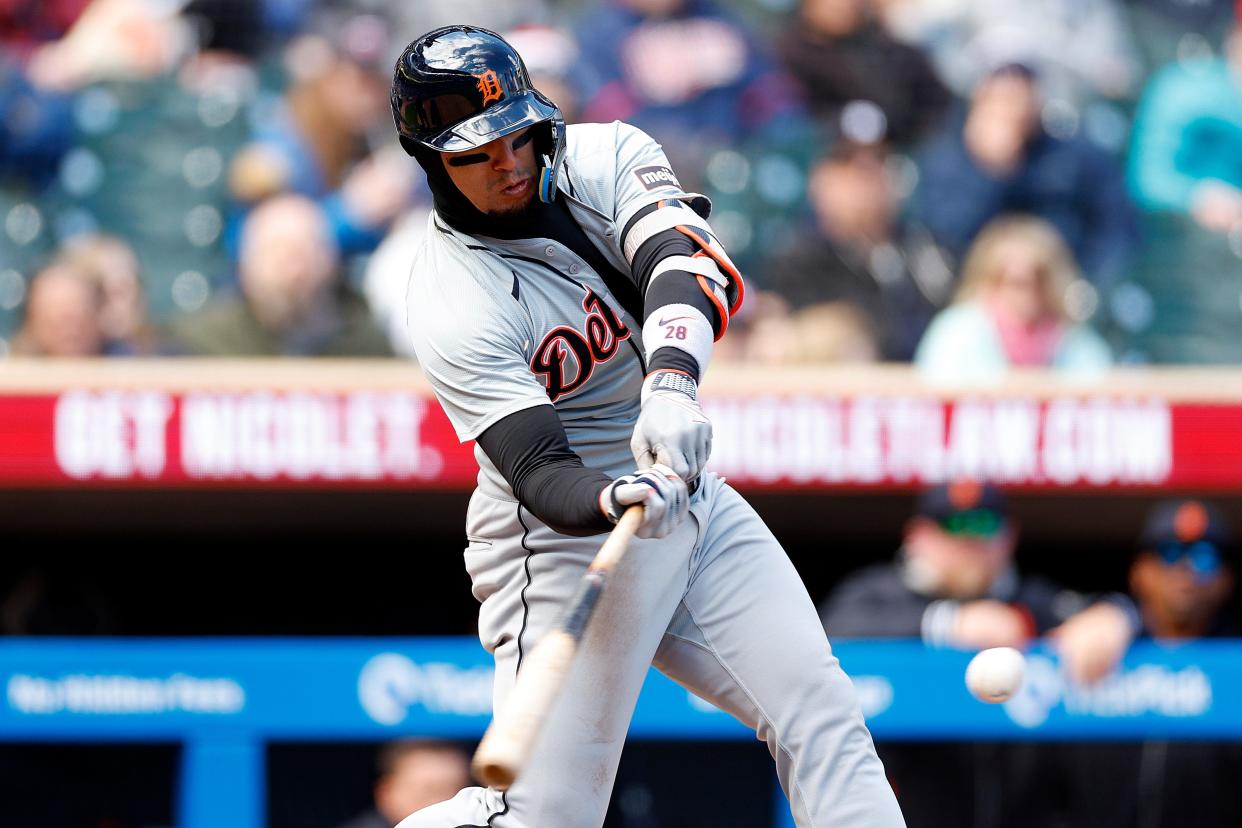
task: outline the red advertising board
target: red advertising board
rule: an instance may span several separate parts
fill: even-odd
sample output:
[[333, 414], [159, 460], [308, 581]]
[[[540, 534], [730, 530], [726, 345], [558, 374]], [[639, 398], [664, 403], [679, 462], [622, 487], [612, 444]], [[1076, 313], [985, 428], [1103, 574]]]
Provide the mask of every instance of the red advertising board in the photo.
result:
[[[901, 488], [964, 475], [1030, 488], [1136, 488], [1242, 489], [1242, 402], [1165, 399], [1158, 395], [1081, 394], [939, 396], [923, 393], [806, 393], [740, 394], [730, 390], [704, 398], [716, 432], [711, 467], [746, 488]], [[477, 470], [471, 446], [459, 444], [442, 410], [425, 391], [328, 389], [163, 390], [147, 387], [88, 388], [0, 396], [0, 486], [325, 487], [470, 488]]]

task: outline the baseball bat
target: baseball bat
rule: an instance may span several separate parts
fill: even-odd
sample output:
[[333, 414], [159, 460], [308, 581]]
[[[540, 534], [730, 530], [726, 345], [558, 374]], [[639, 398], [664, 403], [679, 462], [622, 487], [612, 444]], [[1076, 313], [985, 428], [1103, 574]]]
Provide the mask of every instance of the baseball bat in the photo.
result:
[[620, 561], [643, 517], [643, 506], [635, 505], [625, 511], [593, 560], [558, 622], [541, 639], [520, 668], [513, 687], [485, 733], [473, 757], [472, 769], [476, 778], [489, 787], [504, 791], [512, 785], [523, 769], [551, 708], [563, 686], [584, 631], [606, 586], [609, 575]]

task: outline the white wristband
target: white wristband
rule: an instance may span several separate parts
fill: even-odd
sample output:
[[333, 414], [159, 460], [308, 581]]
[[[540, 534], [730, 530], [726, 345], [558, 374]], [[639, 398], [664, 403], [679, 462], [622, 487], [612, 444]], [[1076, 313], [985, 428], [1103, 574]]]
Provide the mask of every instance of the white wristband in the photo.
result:
[[673, 347], [686, 352], [697, 361], [700, 377], [704, 376], [709, 362], [714, 340], [714, 331], [710, 322], [699, 309], [687, 304], [676, 303], [662, 306], [648, 316], [642, 330], [642, 341], [648, 360], [659, 348]]

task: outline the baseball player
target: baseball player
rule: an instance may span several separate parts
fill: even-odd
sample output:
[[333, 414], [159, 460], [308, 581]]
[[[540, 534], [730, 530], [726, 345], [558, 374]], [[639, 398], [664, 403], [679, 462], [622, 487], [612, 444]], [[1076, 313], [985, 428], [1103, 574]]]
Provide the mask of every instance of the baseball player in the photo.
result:
[[597, 609], [569, 677], [521, 778], [505, 793], [477, 787], [407, 817], [400, 828], [598, 828], [603, 822], [632, 708], [651, 665], [745, 723], [768, 745], [798, 826], [887, 828], [904, 824], [849, 682], [831, 651], [805, 587], [780, 546], [747, 502], [704, 466], [711, 451], [711, 426], [696, 400], [696, 386], [743, 295], [743, 281], [708, 225], [709, 201], [681, 188], [658, 143], [626, 123], [566, 125], [556, 105], [532, 87], [521, 58], [500, 36], [477, 27], [453, 26], [430, 32], [409, 44], [396, 65], [391, 100], [401, 145], [426, 171], [436, 206], [412, 268], [407, 299], [408, 326], [419, 361], [461, 440], [474, 440], [480, 476], [468, 509], [465, 561], [480, 606], [479, 638], [496, 659], [495, 704], [506, 695], [523, 660], [569, 599], [606, 533], [629, 505], [641, 504], [644, 518], [626, 559]]

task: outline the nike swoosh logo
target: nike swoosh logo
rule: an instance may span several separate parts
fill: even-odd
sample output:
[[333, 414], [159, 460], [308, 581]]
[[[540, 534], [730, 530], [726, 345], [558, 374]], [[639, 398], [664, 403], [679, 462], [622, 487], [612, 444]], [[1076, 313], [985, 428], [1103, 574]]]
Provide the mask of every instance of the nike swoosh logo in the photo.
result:
[[661, 326], [669, 324], [676, 321], [687, 319], [691, 319], [694, 318], [687, 315], [686, 316], [676, 317], [667, 320], [663, 319], [659, 320], [657, 324]]

